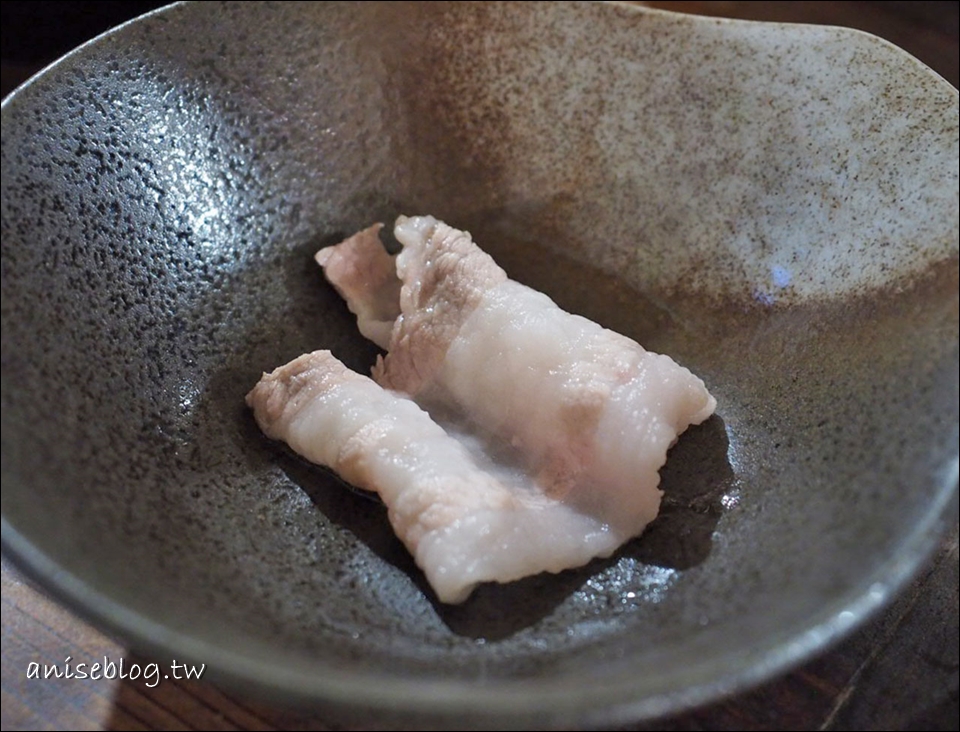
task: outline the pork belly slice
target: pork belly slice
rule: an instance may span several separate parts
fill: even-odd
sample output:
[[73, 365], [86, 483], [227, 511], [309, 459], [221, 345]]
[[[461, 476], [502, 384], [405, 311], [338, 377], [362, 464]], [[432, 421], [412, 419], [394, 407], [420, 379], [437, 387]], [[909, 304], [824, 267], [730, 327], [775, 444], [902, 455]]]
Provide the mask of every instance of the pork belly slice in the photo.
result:
[[478, 583], [490, 581], [507, 582], [544, 571], [556, 572], [585, 564], [593, 557], [610, 555], [626, 538], [590, 514], [584, 514], [564, 502], [548, 499], [518, 473], [503, 472], [505, 481], [494, 471], [481, 469], [465, 445], [453, 438], [413, 401], [383, 388], [371, 379], [350, 370], [327, 351], [317, 351], [302, 356], [264, 376], [246, 398], [260, 427], [271, 438], [284, 441], [307, 460], [332, 468], [346, 481], [380, 495], [395, 533], [409, 549], [442, 603], [457, 603], [465, 600]]
[[[432, 412], [451, 409], [485, 435], [491, 435], [511, 445], [521, 456], [538, 491], [593, 518], [627, 538], [638, 535], [657, 514], [660, 499], [659, 474], [670, 446], [691, 424], [699, 424], [713, 413], [716, 403], [700, 379], [668, 357], [646, 351], [638, 343], [582, 317], [565, 312], [545, 295], [514, 281], [464, 233], [428, 216], [399, 217], [394, 232], [404, 249], [393, 259], [400, 291], [386, 355], [373, 368], [374, 379], [385, 387], [403, 392]], [[369, 287], [344, 288], [337, 271], [325, 265], [325, 276], [346, 296], [354, 313], [369, 309], [365, 302], [386, 299], [384, 287], [369, 280]], [[318, 259], [330, 260], [341, 247], [359, 260], [385, 257], [382, 246], [365, 248], [362, 253], [349, 241], [319, 252]]]
[[357, 316], [358, 328], [363, 336], [385, 349], [388, 347], [395, 320], [400, 313], [400, 295], [401, 283], [396, 274], [395, 258], [389, 255], [382, 245], [378, 235], [384, 225], [378, 223], [354, 235], [335, 247], [328, 247], [319, 251], [315, 257], [347, 304], [349, 309]]

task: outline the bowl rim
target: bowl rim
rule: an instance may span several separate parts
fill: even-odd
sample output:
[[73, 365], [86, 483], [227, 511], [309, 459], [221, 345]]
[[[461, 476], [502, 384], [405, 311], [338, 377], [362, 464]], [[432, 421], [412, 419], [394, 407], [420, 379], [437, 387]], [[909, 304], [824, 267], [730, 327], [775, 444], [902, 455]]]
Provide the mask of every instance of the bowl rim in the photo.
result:
[[[835, 643], [879, 611], [916, 576], [952, 525], [960, 504], [958, 489], [959, 459], [955, 456], [941, 472], [941, 490], [921, 521], [914, 525], [897, 552], [869, 575], [808, 618], [761, 637], [746, 653], [717, 655], [691, 667], [690, 682], [679, 688], [644, 694], [643, 675], [625, 675], [596, 687], [580, 684], [573, 687], [539, 679], [484, 680], [483, 685], [468, 681], [420, 681], [361, 672], [344, 679], [335, 667], [259, 660], [181, 631], [174, 630], [110, 598], [55, 562], [24, 536], [4, 516], [0, 518], [0, 542], [4, 556], [31, 581], [76, 614], [134, 650], [159, 658], [179, 658], [206, 665], [205, 677], [274, 701], [280, 698], [296, 704], [324, 703], [349, 712], [367, 711], [396, 715], [410, 714], [442, 722], [470, 716], [472, 721], [483, 719], [533, 727], [552, 719], [592, 724], [629, 723], [674, 714], [736, 692], [742, 692], [789, 670]], [[311, 669], [330, 673], [305, 675]]]

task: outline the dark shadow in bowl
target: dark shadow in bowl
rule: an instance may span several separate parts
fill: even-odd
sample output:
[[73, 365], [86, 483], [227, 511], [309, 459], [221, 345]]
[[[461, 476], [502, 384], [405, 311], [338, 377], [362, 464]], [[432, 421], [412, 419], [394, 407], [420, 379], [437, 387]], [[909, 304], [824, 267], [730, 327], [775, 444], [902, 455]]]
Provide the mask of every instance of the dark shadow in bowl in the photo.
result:
[[386, 508], [376, 497], [366, 495], [361, 491], [345, 483], [330, 470], [310, 463], [284, 446], [276, 444], [275, 459], [288, 478], [308, 496], [316, 508], [322, 512], [331, 522], [353, 534], [381, 559], [391, 564], [410, 576], [422, 591], [430, 595], [429, 587], [410, 554], [396, 537], [388, 521]]
[[715, 414], [703, 423], [688, 430], [671, 449], [667, 463], [661, 470], [661, 487], [664, 492], [659, 515], [648, 527], [640, 539], [627, 545], [624, 553], [648, 564], [680, 570], [688, 569], [705, 561], [711, 550], [713, 532], [724, 509], [723, 499], [736, 501], [737, 478], [728, 459], [729, 442], [723, 418]]

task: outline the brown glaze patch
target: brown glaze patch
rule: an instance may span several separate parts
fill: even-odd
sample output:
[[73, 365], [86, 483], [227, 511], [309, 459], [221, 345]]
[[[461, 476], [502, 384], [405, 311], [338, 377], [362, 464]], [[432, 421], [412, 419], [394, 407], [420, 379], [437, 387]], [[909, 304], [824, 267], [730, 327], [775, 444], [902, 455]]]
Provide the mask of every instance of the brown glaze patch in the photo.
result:
[[[626, 279], [647, 293], [678, 298], [698, 293], [791, 303], [878, 287], [906, 271], [919, 272], [957, 247], [957, 93], [914, 60], [875, 37], [844, 29], [733, 22], [637, 11], [631, 8], [576, 4], [562, 14], [540, 5], [520, 13], [500, 4], [468, 5], [445, 8], [442, 27], [413, 59], [403, 87], [414, 105], [410, 112], [417, 147], [427, 151], [429, 170], [413, 181], [415, 194], [436, 215], [470, 228], [479, 241], [489, 242], [496, 232], [543, 243]], [[440, 181], [469, 180], [463, 192], [449, 190]]]

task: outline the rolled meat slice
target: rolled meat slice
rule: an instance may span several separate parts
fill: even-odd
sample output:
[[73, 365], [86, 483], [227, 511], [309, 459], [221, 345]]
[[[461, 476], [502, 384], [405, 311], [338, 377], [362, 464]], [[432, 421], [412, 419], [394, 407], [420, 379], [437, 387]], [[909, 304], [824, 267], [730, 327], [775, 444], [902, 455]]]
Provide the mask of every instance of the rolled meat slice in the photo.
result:
[[[396, 311], [384, 357], [373, 368], [374, 379], [384, 387], [407, 394], [432, 413], [453, 413], [485, 438], [488, 445], [503, 441], [520, 457], [537, 491], [609, 526], [625, 540], [640, 533], [659, 511], [659, 473], [669, 448], [686, 428], [711, 416], [717, 404], [700, 379], [668, 357], [649, 352], [634, 341], [560, 308], [548, 297], [514, 281], [464, 233], [428, 216], [399, 217], [394, 232], [403, 249], [395, 258], [385, 252], [374, 227], [318, 253], [317, 260], [357, 317], [361, 332], [371, 331], [369, 313], [376, 313], [381, 346], [386, 319]], [[342, 272], [377, 272], [377, 276], [345, 278]], [[393, 267], [397, 281], [385, 276]]]
[[391, 334], [396, 320], [400, 313], [400, 296], [401, 282], [397, 276], [395, 258], [388, 255], [381, 243], [378, 234], [384, 225], [378, 223], [352, 236], [340, 245], [326, 248], [317, 253], [316, 260], [324, 269], [327, 276], [353, 313], [357, 316], [358, 328], [363, 336], [385, 349], [389, 346]]
[[246, 398], [260, 427], [269, 437], [287, 442], [295, 451], [311, 461], [329, 467], [353, 485], [378, 493], [387, 507], [392, 528], [417, 561], [441, 602], [462, 602], [479, 582], [506, 582], [544, 571], [557, 572], [611, 553], [626, 539], [601, 521], [565, 503], [548, 499], [522, 480], [502, 480], [496, 473], [480, 467], [465, 446], [451, 436], [413, 401], [383, 388], [370, 379], [348, 369], [328, 351], [317, 351], [302, 356], [264, 376]]

